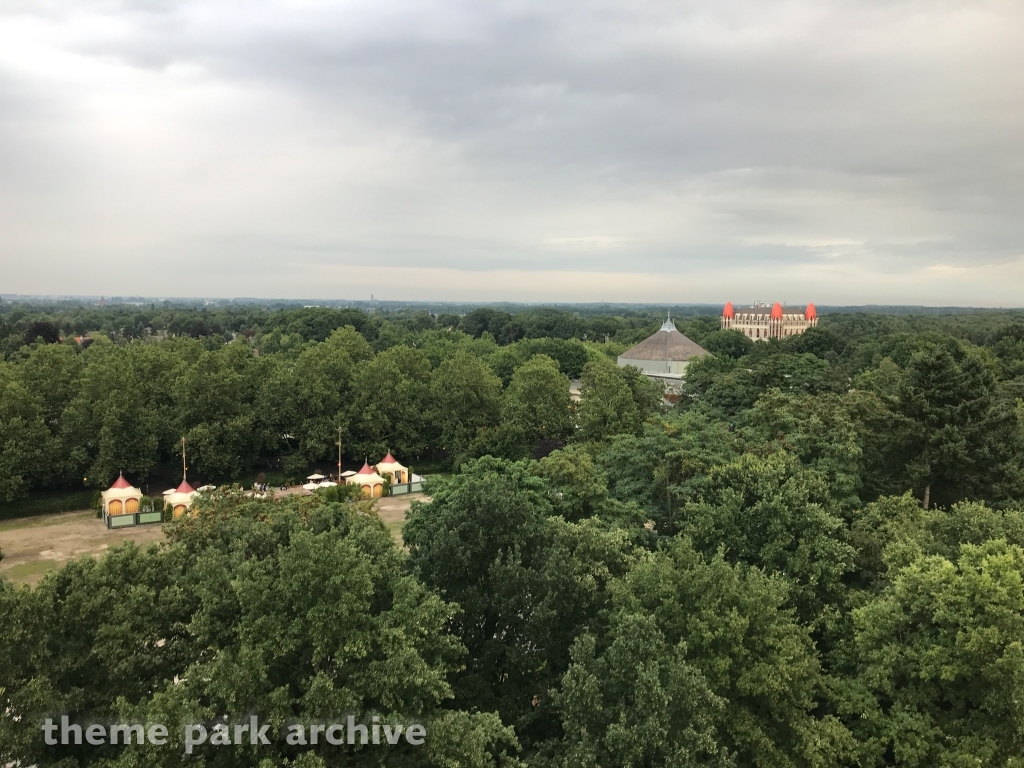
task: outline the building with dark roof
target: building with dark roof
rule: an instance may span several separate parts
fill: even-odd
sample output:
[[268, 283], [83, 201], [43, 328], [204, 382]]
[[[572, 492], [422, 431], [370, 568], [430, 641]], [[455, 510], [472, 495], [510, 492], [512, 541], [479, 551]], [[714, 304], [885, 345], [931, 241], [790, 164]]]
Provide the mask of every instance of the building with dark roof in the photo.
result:
[[669, 318], [657, 332], [638, 344], [622, 353], [618, 358], [618, 366], [636, 366], [649, 378], [663, 384], [669, 393], [677, 392], [687, 366], [691, 360], [710, 354], [678, 330]]

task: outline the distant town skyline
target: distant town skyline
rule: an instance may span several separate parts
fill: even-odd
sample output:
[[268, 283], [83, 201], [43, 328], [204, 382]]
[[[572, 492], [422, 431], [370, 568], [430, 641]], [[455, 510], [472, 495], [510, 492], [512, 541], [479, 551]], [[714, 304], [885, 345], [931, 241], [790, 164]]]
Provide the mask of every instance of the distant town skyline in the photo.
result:
[[134, 4], [13, 0], [0, 10], [0, 292], [9, 294], [355, 300], [457, 302], [710, 304], [758, 299], [827, 305], [1015, 306], [1024, 302], [1024, 47], [1019, 45], [1024, 5], [996, 1], [919, 3], [861, 0], [768, 2], [472, 3], [466, 0], [216, 1]]

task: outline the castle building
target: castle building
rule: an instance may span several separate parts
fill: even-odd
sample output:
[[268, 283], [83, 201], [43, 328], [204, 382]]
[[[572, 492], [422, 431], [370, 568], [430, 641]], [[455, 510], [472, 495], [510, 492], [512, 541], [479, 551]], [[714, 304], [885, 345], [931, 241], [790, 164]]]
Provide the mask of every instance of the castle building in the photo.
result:
[[783, 307], [778, 301], [770, 307], [762, 303], [744, 307], [734, 307], [729, 301], [724, 308], [721, 319], [721, 329], [737, 329], [755, 341], [761, 341], [773, 338], [783, 339], [793, 335], [801, 334], [809, 328], [817, 326], [818, 319], [814, 303], [809, 303], [804, 309], [788, 307]]

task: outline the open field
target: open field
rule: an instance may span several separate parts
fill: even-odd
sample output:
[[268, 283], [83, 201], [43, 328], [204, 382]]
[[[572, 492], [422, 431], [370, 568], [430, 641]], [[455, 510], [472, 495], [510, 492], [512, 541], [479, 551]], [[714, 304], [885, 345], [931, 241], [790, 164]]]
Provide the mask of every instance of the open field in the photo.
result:
[[93, 511], [76, 511], [0, 522], [0, 549], [5, 557], [0, 563], [0, 574], [16, 583], [35, 584], [46, 572], [58, 569], [69, 560], [85, 555], [94, 556], [123, 541], [130, 540], [142, 545], [165, 539], [160, 525], [152, 525], [108, 530]]
[[[99, 555], [112, 546], [129, 540], [141, 545], [165, 540], [161, 525], [149, 525], [108, 530], [93, 511], [78, 511], [49, 515], [42, 515], [0, 522], [0, 549], [5, 557], [0, 562], [0, 576], [19, 584], [35, 584], [47, 572], [59, 569], [65, 562], [78, 557]], [[401, 529], [412, 500], [429, 501], [422, 493], [379, 499], [377, 506], [381, 518], [397, 541], [401, 544]]]

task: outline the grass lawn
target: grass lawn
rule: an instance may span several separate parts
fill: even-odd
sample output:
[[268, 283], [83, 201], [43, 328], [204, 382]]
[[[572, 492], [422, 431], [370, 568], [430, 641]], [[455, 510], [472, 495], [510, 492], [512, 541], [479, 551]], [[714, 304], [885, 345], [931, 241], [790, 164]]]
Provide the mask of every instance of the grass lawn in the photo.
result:
[[33, 583], [45, 573], [58, 570], [64, 563], [48, 559], [44, 559], [16, 565], [0, 573], [0, 578], [5, 578], [16, 584]]
[[451, 472], [451, 465], [450, 461], [436, 461], [424, 460], [422, 461], [412, 461], [410, 468], [416, 474], [425, 476], [428, 475], [436, 475]]
[[401, 546], [403, 543], [402, 535], [401, 533], [405, 523], [403, 519], [402, 521], [395, 521], [386, 523], [387, 530], [398, 544]]

